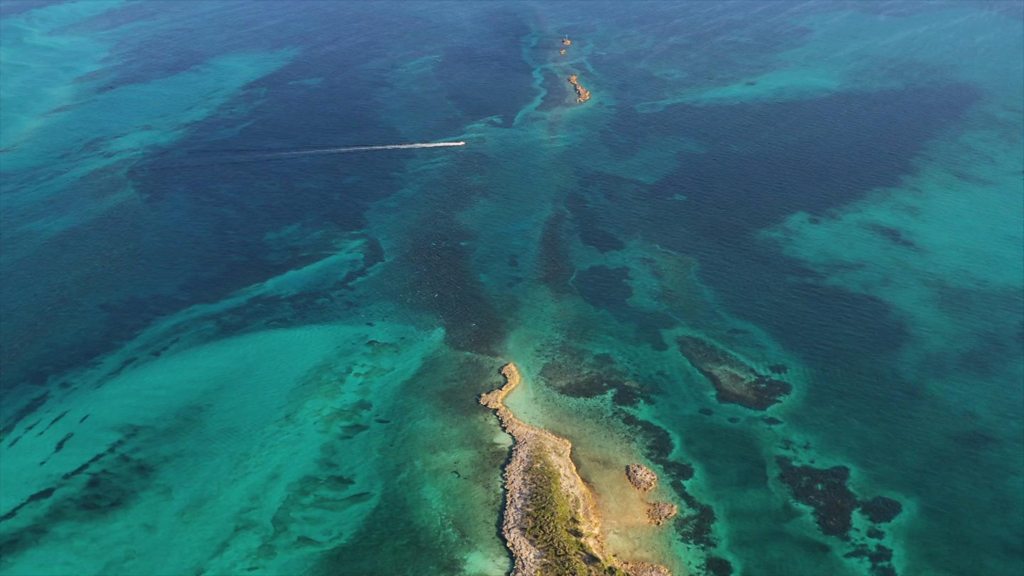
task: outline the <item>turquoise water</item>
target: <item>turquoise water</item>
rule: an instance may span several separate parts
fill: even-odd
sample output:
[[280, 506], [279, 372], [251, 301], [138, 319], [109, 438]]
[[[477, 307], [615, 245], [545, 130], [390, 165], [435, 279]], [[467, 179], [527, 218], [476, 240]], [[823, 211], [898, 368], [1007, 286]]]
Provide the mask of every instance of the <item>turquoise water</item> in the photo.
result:
[[[501, 472], [509, 443], [475, 397], [499, 383], [498, 366], [512, 359], [523, 369], [529, 394], [513, 402], [522, 417], [572, 439], [583, 475], [602, 487], [603, 473], [636, 458], [657, 469], [681, 519], [640, 542], [677, 573], [775, 575], [1010, 575], [1024, 572], [1024, 11], [1021, 2], [600, 3], [8, 2], [0, 4], [0, 484], [0, 574], [505, 574], [511, 563], [499, 535]], [[680, 351], [681, 336], [699, 337], [757, 372], [787, 381], [793, 390], [765, 412], [717, 401], [714, 387]], [[458, 140], [464, 147], [296, 156], [274, 154], [322, 148]], [[578, 106], [565, 78], [573, 72], [594, 96]], [[898, 513], [872, 515], [870, 502], [897, 503]]]

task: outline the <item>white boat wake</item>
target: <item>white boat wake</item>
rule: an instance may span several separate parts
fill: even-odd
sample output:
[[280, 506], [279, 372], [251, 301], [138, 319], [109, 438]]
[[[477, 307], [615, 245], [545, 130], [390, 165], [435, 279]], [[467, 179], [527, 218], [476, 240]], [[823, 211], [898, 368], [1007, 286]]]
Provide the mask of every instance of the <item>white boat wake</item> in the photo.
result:
[[449, 141], [447, 142], [415, 143], [384, 145], [355, 146], [279, 152], [264, 154], [259, 157], [264, 158], [276, 158], [296, 156], [316, 155], [337, 154], [342, 153], [385, 150], [417, 149], [428, 148], [453, 147], [466, 146], [466, 141]]
[[[441, 142], [409, 143], [382, 145], [369, 145], [277, 151], [242, 150], [230, 151], [194, 151], [185, 153], [185, 160], [156, 166], [156, 170], [222, 165], [251, 163], [269, 160], [299, 157], [375, 151], [438, 148], [461, 147], [466, 145], [466, 141], [443, 141]], [[190, 161], [189, 156], [195, 159]]]

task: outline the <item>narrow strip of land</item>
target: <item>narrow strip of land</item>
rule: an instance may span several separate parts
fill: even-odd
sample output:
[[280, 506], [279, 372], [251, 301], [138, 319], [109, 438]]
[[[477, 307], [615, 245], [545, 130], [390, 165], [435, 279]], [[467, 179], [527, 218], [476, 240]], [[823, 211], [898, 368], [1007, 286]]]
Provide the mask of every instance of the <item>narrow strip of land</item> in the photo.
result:
[[514, 440], [511, 456], [504, 470], [505, 506], [502, 524], [502, 534], [514, 558], [513, 576], [528, 576], [547, 574], [626, 576], [669, 575], [665, 567], [648, 563], [621, 563], [607, 555], [601, 533], [601, 525], [593, 495], [578, 473], [571, 457], [571, 442], [540, 428], [528, 425], [517, 418], [504, 404], [505, 397], [522, 381], [516, 365], [510, 363], [503, 367], [504, 385], [481, 396], [479, 403], [495, 411], [501, 426]]

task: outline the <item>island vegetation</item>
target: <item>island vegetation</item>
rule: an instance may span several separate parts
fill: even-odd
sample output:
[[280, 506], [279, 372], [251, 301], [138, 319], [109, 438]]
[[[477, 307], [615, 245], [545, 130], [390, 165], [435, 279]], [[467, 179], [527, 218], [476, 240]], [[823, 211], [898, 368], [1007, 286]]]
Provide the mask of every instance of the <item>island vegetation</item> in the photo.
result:
[[526, 499], [527, 511], [525, 518], [526, 537], [543, 553], [538, 570], [539, 575], [572, 575], [587, 576], [595, 574], [614, 576], [626, 576], [625, 572], [614, 566], [604, 564], [594, 551], [584, 543], [580, 518], [574, 512], [572, 504], [561, 488], [559, 474], [547, 454], [538, 454], [526, 477], [527, 495]]

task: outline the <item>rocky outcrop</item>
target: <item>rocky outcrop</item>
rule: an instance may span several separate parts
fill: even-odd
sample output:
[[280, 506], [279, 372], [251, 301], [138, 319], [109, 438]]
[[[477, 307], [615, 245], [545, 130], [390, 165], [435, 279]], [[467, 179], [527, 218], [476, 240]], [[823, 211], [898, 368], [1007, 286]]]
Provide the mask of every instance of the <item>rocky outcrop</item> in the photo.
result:
[[578, 75], [573, 74], [568, 77], [568, 82], [573, 85], [573, 86], [577, 95], [576, 103], [583, 103], [587, 101], [591, 98], [591, 94], [578, 80]]
[[671, 576], [671, 572], [665, 567], [658, 564], [646, 562], [626, 562], [623, 566], [623, 571], [629, 576]]
[[[642, 492], [650, 492], [657, 486], [658, 478], [656, 473], [648, 467], [638, 463], [633, 463], [626, 466], [626, 477], [633, 487]], [[649, 522], [655, 525], [660, 525], [678, 514], [678, 507], [674, 504], [666, 502], [648, 502], [646, 514]]]
[[503, 403], [505, 398], [521, 381], [521, 376], [517, 368], [514, 364], [510, 363], [501, 368], [501, 373], [505, 380], [505, 384], [501, 387], [481, 395], [479, 403], [491, 409], [496, 411], [503, 428], [505, 428], [506, 423], [503, 417], [510, 418], [514, 418]]
[[678, 507], [674, 504], [663, 502], [654, 502], [648, 504], [647, 515], [649, 521], [655, 525], [660, 525], [674, 517], [678, 514]]
[[634, 463], [626, 466], [626, 476], [630, 483], [637, 489], [644, 492], [647, 492], [654, 489], [657, 484], [658, 479], [656, 473], [642, 464]]

